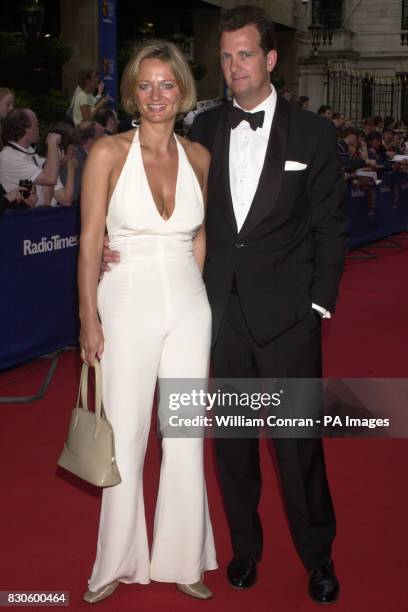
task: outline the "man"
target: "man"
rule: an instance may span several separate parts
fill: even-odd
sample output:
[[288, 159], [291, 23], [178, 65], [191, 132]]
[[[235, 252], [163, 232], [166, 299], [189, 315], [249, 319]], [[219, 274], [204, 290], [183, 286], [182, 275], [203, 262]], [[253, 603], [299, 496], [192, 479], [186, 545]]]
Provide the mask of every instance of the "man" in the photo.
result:
[[[243, 5], [226, 13], [221, 19], [221, 62], [224, 78], [234, 97], [233, 106], [226, 104], [197, 116], [189, 136], [207, 147], [212, 155], [208, 189], [209, 196], [206, 221], [207, 251], [204, 277], [213, 315], [213, 373], [219, 378], [321, 377], [321, 357], [320, 318], [333, 312], [343, 265], [345, 221], [343, 211], [345, 190], [336, 154], [336, 143], [332, 123], [288, 103], [271, 88], [270, 75], [277, 61], [273, 24], [262, 9]], [[275, 439], [274, 443], [292, 536], [301, 560], [310, 574], [309, 593], [319, 604], [336, 601], [339, 589], [331, 557], [331, 544], [335, 534], [335, 518], [326, 476], [321, 439]], [[257, 509], [261, 486], [258, 439], [217, 438], [216, 453], [234, 554], [227, 571], [231, 585], [243, 588], [251, 586], [256, 580], [256, 564], [262, 554], [262, 531]]]
[[105, 131], [103, 126], [99, 123], [93, 120], [85, 120], [80, 123], [78, 127], [82, 135], [84, 130], [91, 129], [92, 133], [92, 142], [89, 144], [88, 149], [92, 145], [94, 141], [104, 136], [105, 136]]
[[383, 117], [378, 115], [373, 117], [374, 129], [375, 130], [382, 131], [384, 127], [384, 122]]
[[387, 152], [384, 146], [383, 141], [382, 132], [374, 130], [368, 133], [367, 138], [368, 158], [375, 161], [377, 165], [381, 166], [385, 166], [389, 165], [390, 159], [387, 155]]
[[325, 117], [328, 119], [332, 120], [333, 115], [333, 111], [331, 107], [327, 105], [321, 105], [318, 110], [318, 115]]
[[345, 122], [345, 118], [343, 114], [338, 112], [336, 112], [332, 114], [332, 121], [336, 129], [343, 129], [344, 127]]
[[307, 96], [300, 96], [296, 102], [297, 106], [305, 110], [309, 110], [310, 108], [310, 98]]
[[383, 136], [382, 143], [388, 158], [391, 159], [396, 156], [395, 137], [396, 133], [393, 129], [389, 128], [384, 128], [382, 136]]
[[286, 99], [288, 102], [292, 102], [293, 96], [292, 92], [289, 90], [285, 88], [279, 92], [282, 97]]
[[[204, 275], [213, 317], [213, 371], [216, 378], [321, 377], [320, 316], [329, 316], [333, 312], [343, 261], [345, 223], [343, 215], [344, 186], [336, 154], [336, 143], [331, 122], [291, 105], [271, 88], [270, 75], [277, 61], [273, 24], [262, 9], [242, 5], [224, 14], [221, 21], [221, 61], [224, 78], [234, 97], [233, 105], [226, 103], [197, 116], [189, 136], [210, 149], [212, 160], [209, 177], [206, 227], [207, 251]], [[274, 443], [292, 536], [301, 559], [309, 573], [309, 594], [318, 603], [330, 603], [336, 600], [339, 588], [330, 554], [335, 532], [335, 518], [326, 476], [321, 439], [275, 439]], [[226, 572], [233, 587], [248, 588], [255, 583], [262, 550], [262, 530], [257, 508], [261, 489], [258, 438], [217, 438], [216, 444], [217, 459], [234, 554]], [[117, 255], [104, 253], [104, 261], [118, 261]]]
[[342, 136], [337, 145], [337, 152], [340, 164], [342, 168], [347, 168], [353, 171], [366, 167], [375, 167], [377, 162], [367, 157], [358, 156], [358, 157], [353, 156], [353, 152], [357, 151], [359, 147], [359, 132], [356, 128], [350, 127], [342, 130]]
[[367, 136], [371, 131], [375, 130], [374, 120], [371, 118], [367, 118], [363, 120], [363, 130]]
[[[95, 141], [99, 138], [104, 136], [104, 127], [95, 121], [82, 121], [78, 128], [78, 134], [79, 142], [75, 146], [75, 157], [77, 162], [77, 166], [75, 170], [73, 190], [73, 202], [79, 203], [81, 190], [82, 176], [84, 166], [90, 149]], [[61, 177], [64, 184], [66, 183], [67, 172], [65, 168], [61, 168]]]
[[94, 121], [104, 129], [104, 135], [109, 135], [116, 134], [118, 130], [119, 121], [115, 110], [107, 106], [104, 106], [95, 113], [94, 117]]
[[35, 113], [29, 109], [14, 109], [9, 113], [4, 121], [2, 132], [2, 138], [5, 144], [0, 154], [0, 183], [7, 192], [19, 186], [20, 180], [28, 180], [37, 186], [37, 206], [45, 205], [45, 194], [42, 187], [54, 186], [58, 189], [63, 187], [58, 178], [60, 153], [59, 151], [60, 135], [50, 132], [47, 137], [47, 156], [45, 161], [37, 155], [33, 146], [39, 142], [39, 124]]

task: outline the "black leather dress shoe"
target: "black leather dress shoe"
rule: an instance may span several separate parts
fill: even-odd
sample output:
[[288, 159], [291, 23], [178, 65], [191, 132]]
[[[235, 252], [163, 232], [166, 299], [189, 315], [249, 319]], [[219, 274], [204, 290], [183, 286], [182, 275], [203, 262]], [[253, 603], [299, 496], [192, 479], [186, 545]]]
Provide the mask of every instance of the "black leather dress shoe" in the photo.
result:
[[233, 587], [241, 589], [248, 588], [255, 584], [257, 577], [257, 571], [255, 559], [251, 557], [247, 558], [236, 558], [234, 557], [228, 565], [227, 572], [228, 580]]
[[309, 594], [313, 601], [322, 604], [329, 604], [333, 603], [338, 599], [339, 591], [339, 583], [335, 574], [333, 562], [330, 559], [327, 563], [318, 568], [311, 571], [309, 579]]

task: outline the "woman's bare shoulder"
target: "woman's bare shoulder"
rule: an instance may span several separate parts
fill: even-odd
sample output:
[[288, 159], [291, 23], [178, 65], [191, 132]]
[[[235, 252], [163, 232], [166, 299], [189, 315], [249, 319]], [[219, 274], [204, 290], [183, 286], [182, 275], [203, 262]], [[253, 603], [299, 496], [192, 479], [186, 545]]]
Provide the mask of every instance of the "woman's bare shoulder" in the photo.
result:
[[125, 144], [123, 143], [131, 144], [134, 138], [136, 129], [135, 131], [134, 127], [133, 129], [110, 136], [108, 138], [113, 140], [114, 141], [119, 144]]
[[104, 164], [115, 164], [122, 155], [126, 155], [129, 150], [131, 144], [134, 136], [134, 130], [123, 133], [99, 138], [92, 146], [89, 155], [90, 158]]

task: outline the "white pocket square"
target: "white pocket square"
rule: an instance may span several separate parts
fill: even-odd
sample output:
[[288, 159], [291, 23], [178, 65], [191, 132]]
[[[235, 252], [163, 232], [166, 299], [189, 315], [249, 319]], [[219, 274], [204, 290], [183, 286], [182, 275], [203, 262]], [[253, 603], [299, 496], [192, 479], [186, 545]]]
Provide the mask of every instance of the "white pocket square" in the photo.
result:
[[285, 171], [296, 171], [303, 170], [307, 168], [307, 164], [295, 161], [286, 161], [285, 164]]

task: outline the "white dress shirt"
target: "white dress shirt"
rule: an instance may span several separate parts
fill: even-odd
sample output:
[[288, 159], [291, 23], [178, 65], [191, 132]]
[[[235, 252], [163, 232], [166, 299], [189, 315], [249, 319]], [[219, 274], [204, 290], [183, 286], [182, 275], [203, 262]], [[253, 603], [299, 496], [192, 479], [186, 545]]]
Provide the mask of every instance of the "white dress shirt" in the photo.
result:
[[[230, 189], [235, 217], [239, 233], [243, 225], [251, 207], [258, 185], [265, 158], [272, 123], [276, 107], [277, 95], [276, 91], [271, 84], [271, 93], [267, 98], [250, 112], [255, 113], [259, 111], [265, 111], [263, 126], [253, 131], [248, 122], [244, 120], [235, 128], [230, 130], [229, 167]], [[312, 303], [312, 307], [318, 311], [322, 318], [331, 318], [330, 312], [318, 305]], [[234, 99], [233, 105], [241, 108]]]
[[[242, 227], [249, 211], [257, 188], [264, 161], [270, 133], [271, 126], [275, 110], [277, 97], [275, 89], [271, 86], [271, 94], [259, 105], [250, 112], [254, 113], [260, 111], [265, 111], [263, 127], [252, 130], [248, 122], [244, 120], [235, 128], [231, 130], [229, 156], [229, 165], [230, 187], [235, 217], [239, 232]], [[234, 99], [233, 105], [241, 108]]]

